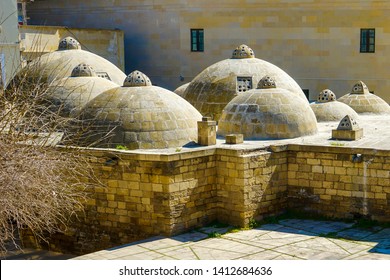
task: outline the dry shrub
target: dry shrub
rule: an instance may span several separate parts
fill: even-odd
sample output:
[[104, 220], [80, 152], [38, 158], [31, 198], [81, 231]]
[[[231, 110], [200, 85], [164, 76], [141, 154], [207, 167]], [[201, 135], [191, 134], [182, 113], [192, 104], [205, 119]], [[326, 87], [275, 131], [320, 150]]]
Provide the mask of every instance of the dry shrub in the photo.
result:
[[74, 119], [61, 116], [60, 107], [55, 109], [48, 102], [47, 83], [41, 79], [39, 73], [35, 73], [32, 68], [20, 72], [17, 78], [9, 86], [6, 91], [0, 91], [0, 248], [3, 252], [7, 251], [7, 243], [11, 242], [17, 245], [17, 234], [20, 229], [29, 229], [36, 237], [44, 239], [44, 233], [51, 233], [65, 230], [68, 221], [83, 209], [83, 203], [87, 197], [87, 188], [97, 183], [93, 175], [93, 170], [83, 149], [70, 147], [63, 143], [61, 149], [57, 146], [63, 135], [76, 123]]

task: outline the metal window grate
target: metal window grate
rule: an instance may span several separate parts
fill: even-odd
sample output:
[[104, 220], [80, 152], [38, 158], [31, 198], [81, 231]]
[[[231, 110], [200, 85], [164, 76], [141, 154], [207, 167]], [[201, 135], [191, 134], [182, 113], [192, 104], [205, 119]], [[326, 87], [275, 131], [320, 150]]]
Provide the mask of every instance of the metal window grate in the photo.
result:
[[194, 52], [203, 52], [204, 50], [204, 30], [202, 29], [191, 29], [191, 51]]
[[375, 29], [371, 28], [369, 29], [361, 29], [360, 34], [360, 52], [363, 53], [375, 53]]

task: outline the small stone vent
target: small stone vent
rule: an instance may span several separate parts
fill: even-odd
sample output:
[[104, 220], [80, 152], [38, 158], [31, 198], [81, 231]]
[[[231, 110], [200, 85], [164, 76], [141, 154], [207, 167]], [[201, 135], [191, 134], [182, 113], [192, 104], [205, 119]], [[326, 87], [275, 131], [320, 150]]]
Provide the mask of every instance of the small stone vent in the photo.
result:
[[81, 46], [79, 42], [75, 39], [71, 37], [65, 37], [67, 38], [63, 38], [59, 43], [58, 50], [80, 50], [81, 48]]
[[239, 46], [233, 51], [232, 58], [235, 59], [251, 58], [255, 58], [255, 55], [252, 49], [246, 45], [243, 45], [245, 44]]
[[132, 72], [126, 77], [123, 86], [128, 87], [150, 86], [152, 85], [152, 84], [149, 78], [143, 73], [137, 70]]
[[361, 81], [357, 82], [352, 88], [352, 92], [350, 93], [355, 94], [368, 94], [370, 93], [368, 88], [366, 84], [364, 82]]
[[340, 121], [340, 122], [338, 126], [337, 130], [354, 130], [359, 129], [359, 127], [357, 123], [351, 116], [347, 115]]
[[318, 97], [317, 101], [321, 103], [324, 103], [332, 101], [336, 101], [336, 96], [331, 90], [327, 89], [326, 89], [322, 91], [321, 91]]
[[237, 77], [237, 92], [241, 93], [244, 92], [251, 90], [253, 88], [252, 83], [252, 77]]
[[82, 63], [78, 65], [72, 70], [71, 77], [91, 77], [96, 76], [96, 73], [90, 65], [83, 63]]
[[276, 84], [275, 80], [271, 77], [269, 76], [264, 76], [259, 82], [257, 86], [258, 89], [265, 89], [272, 88], [276, 88]]

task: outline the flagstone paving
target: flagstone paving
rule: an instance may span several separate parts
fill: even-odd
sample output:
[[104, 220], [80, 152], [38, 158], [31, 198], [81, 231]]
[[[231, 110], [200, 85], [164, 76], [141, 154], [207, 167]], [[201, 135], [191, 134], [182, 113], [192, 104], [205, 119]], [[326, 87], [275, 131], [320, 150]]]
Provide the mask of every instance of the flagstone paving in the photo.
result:
[[172, 237], [157, 237], [73, 258], [80, 260], [114, 259], [139, 260], [228, 260], [241, 259], [253, 260], [257, 259], [266, 260], [340, 260], [344, 259], [369, 260], [390, 260], [390, 228], [375, 227], [367, 229], [358, 228], [352, 223], [292, 219], [280, 220], [277, 224], [266, 224], [257, 228], [235, 232], [227, 232], [232, 228], [222, 228], [208, 227], [192, 232]]

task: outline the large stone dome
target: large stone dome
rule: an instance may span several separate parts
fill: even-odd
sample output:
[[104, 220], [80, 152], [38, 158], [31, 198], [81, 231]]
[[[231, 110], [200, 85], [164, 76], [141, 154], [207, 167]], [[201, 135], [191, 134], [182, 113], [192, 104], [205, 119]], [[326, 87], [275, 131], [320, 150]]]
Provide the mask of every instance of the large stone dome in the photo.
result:
[[70, 77], [65, 78], [53, 81], [49, 86], [48, 91], [48, 99], [54, 106], [55, 110], [59, 111], [60, 114], [66, 117], [69, 116], [76, 116], [84, 105], [104, 91], [117, 87], [119, 87], [116, 83], [104, 78], [98, 77], [92, 67], [84, 63], [82, 63], [75, 67], [72, 72]]
[[390, 108], [389, 104], [379, 97], [369, 92], [369, 90], [365, 83], [359, 80], [352, 88], [351, 93], [345, 95], [340, 98], [339, 97], [339, 101], [344, 103], [348, 105], [354, 109], [358, 114], [390, 114]]
[[44, 81], [51, 82], [54, 80], [69, 77], [74, 68], [81, 63], [85, 63], [91, 66], [96, 71], [97, 76], [106, 78], [112, 81], [118, 85], [122, 85], [123, 81], [127, 76], [117, 67], [112, 63], [105, 59], [93, 53], [81, 49], [79, 42], [71, 37], [66, 37], [60, 41], [58, 50], [50, 53], [45, 54], [31, 62], [29, 65], [29, 69], [34, 70], [30, 72], [42, 77]]
[[[155, 149], [175, 147], [179, 147], [193, 141], [197, 141], [197, 122], [202, 119], [201, 114], [188, 102], [176, 94], [168, 90], [152, 85], [148, 77], [139, 71], [133, 71], [126, 79], [123, 86], [108, 90], [102, 93], [88, 103], [83, 109], [80, 115], [83, 125], [88, 128], [83, 134], [84, 144], [102, 147], [111, 147], [115, 148], [119, 145], [125, 146], [130, 149]], [[110, 136], [104, 139], [101, 138], [111, 132]]]
[[295, 138], [302, 136], [315, 134], [317, 131], [317, 123], [316, 118], [308, 103], [302, 98], [291, 93], [291, 91], [277, 87], [273, 79], [267, 76], [260, 80], [257, 89], [250, 90], [244, 94], [240, 94], [231, 100], [224, 109], [219, 122], [217, 135], [226, 136], [227, 134], [238, 133], [243, 134], [245, 139], [250, 140]]
[[241, 45], [234, 50], [232, 58], [223, 60], [212, 65], [205, 69], [193, 79], [185, 90], [182, 96], [199, 110], [203, 116], [211, 117], [218, 121], [224, 107], [235, 97], [242, 94], [246, 94], [248, 90], [252, 89], [265, 75], [269, 75], [278, 80], [279, 87], [290, 91], [291, 95], [300, 98], [307, 103], [308, 102], [303, 92], [298, 84], [284, 71], [278, 67], [266, 61], [256, 58], [252, 49], [245, 45]]
[[174, 90], [174, 94], [175, 93], [180, 96], [183, 96], [184, 92], [190, 83], [186, 83], [178, 87]]
[[326, 89], [321, 91], [317, 99], [317, 101], [310, 104], [311, 107], [316, 116], [318, 122], [339, 121], [346, 115], [349, 115], [355, 119], [358, 119], [358, 114], [349, 106], [344, 103], [340, 102], [336, 100], [336, 96], [330, 89]]

